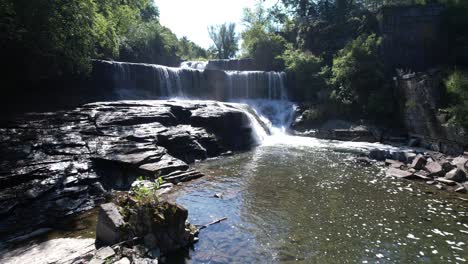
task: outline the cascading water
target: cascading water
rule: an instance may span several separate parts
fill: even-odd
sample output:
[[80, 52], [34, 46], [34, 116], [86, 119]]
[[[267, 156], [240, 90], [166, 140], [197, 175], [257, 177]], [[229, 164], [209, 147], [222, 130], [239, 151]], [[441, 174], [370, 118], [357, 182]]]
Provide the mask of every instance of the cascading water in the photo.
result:
[[185, 62], [178, 68], [168, 67], [159, 65], [101, 61], [95, 61], [95, 66], [102, 69], [100, 73], [110, 73], [115, 91], [119, 99], [155, 99], [159, 98], [202, 99], [244, 103], [250, 106], [252, 110], [244, 109], [251, 120], [252, 126], [260, 142], [266, 138], [267, 133], [277, 134], [282, 133], [284, 134], [292, 121], [292, 115], [295, 105], [287, 101], [286, 76], [285, 72], [239, 71], [206, 70], [207, 62]]

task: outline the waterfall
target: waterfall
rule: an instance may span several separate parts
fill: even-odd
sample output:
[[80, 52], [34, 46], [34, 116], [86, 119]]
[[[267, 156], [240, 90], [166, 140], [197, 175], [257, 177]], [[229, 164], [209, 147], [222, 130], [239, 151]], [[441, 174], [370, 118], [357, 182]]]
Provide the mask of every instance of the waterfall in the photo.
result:
[[287, 92], [285, 86], [286, 74], [282, 72], [242, 71], [202, 70], [206, 63], [202, 62], [184, 62], [180, 68], [167, 67], [159, 65], [130, 63], [107, 61], [94, 61], [94, 66], [99, 69], [100, 74], [108, 75], [112, 81], [115, 92], [120, 95], [121, 99], [175, 98], [175, 97], [218, 100], [221, 101], [227, 101], [249, 99], [259, 99], [282, 100], [287, 99]]
[[[207, 68], [208, 62], [183, 62], [179, 68], [150, 64], [130, 63], [95, 60], [94, 65], [94, 72], [102, 78], [111, 80], [112, 88], [118, 99], [151, 99], [168, 98], [205, 99], [229, 102], [240, 102], [251, 106], [244, 109], [252, 124], [253, 129], [259, 142], [263, 141], [268, 133], [277, 134], [286, 132], [291, 123], [295, 107], [291, 102], [287, 101], [286, 76], [285, 72], [243, 71], [237, 71], [212, 70]], [[216, 61], [211, 64], [226, 67], [241, 68], [248, 64], [248, 60], [237, 62]]]

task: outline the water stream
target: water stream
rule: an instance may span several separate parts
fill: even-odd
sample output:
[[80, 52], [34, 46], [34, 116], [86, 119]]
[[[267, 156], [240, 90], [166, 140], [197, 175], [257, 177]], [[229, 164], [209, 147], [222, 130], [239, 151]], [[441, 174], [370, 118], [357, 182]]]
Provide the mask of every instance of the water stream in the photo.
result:
[[190, 183], [178, 190], [177, 202], [188, 208], [190, 221], [199, 224], [204, 224], [226, 216], [226, 221], [203, 230], [200, 235], [200, 240], [185, 259], [179, 256], [171, 261], [182, 263], [461, 263], [468, 259], [467, 245], [468, 239], [468, 226], [467, 203], [428, 188], [423, 183], [386, 179], [380, 166], [363, 167], [352, 161], [355, 153], [374, 146], [336, 142], [277, 135], [273, 135], [261, 146], [250, 152], [198, 164], [197, 168], [208, 176]]

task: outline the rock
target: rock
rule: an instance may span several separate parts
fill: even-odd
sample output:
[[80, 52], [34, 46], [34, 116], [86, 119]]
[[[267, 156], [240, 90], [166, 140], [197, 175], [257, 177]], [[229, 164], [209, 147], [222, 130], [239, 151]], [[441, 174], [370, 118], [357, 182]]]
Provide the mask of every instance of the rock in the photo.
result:
[[123, 258], [113, 263], [116, 264], [131, 264], [130, 260], [126, 257]]
[[445, 178], [439, 177], [440, 178], [436, 178], [435, 180], [440, 183], [447, 184], [445, 185], [453, 186], [457, 185], [457, 182], [450, 180], [449, 180]]
[[445, 176], [446, 179], [458, 182], [463, 182], [467, 180], [466, 174], [462, 169], [456, 168], [447, 173]]
[[[0, 249], [0, 263], [6, 264], [23, 263], [73, 263], [77, 259], [88, 257], [87, 254], [92, 253], [95, 249], [94, 239], [83, 239], [61, 238], [59, 239], [54, 239], [36, 244], [29, 244], [13, 249]], [[90, 255], [89, 258], [83, 263], [87, 263], [91, 257]]]
[[364, 166], [369, 166], [373, 163], [372, 162], [368, 157], [357, 157], [356, 160], [357, 163]]
[[388, 177], [405, 178], [409, 178], [413, 177], [413, 173], [399, 169], [393, 168], [388, 168], [386, 171], [386, 176]]
[[391, 156], [389, 152], [384, 150], [376, 149], [372, 149], [369, 154], [369, 158], [380, 161], [383, 161], [388, 158], [391, 158]]
[[417, 154], [415, 153], [409, 152], [405, 152], [404, 154], [405, 158], [405, 161], [403, 162], [411, 164], [417, 156]]
[[115, 255], [115, 251], [110, 247], [104, 247], [96, 251], [94, 255], [94, 259], [102, 260], [104, 261], [109, 258], [113, 257]]
[[122, 230], [125, 224], [125, 222], [122, 216], [119, 211], [118, 207], [113, 203], [108, 203], [100, 206], [97, 225], [96, 230], [96, 240], [103, 243], [108, 245], [112, 245], [120, 242], [123, 238], [123, 232]]
[[3, 158], [1, 162], [0, 184], [0, 233], [12, 233], [26, 228], [37, 228], [44, 223], [52, 223], [61, 218], [93, 208], [103, 201], [107, 194], [106, 190], [128, 190], [132, 182], [140, 176], [147, 176], [152, 180], [157, 176], [165, 176], [176, 171], [186, 171], [185, 175], [174, 176], [173, 182], [190, 180], [204, 175], [190, 171], [188, 163], [229, 152], [247, 150], [256, 144], [249, 118], [252, 111], [246, 104], [227, 103], [204, 101], [151, 101], [124, 101], [91, 103], [75, 109], [48, 113], [26, 114], [0, 124], [0, 154]]
[[421, 170], [425, 166], [427, 162], [425, 158], [421, 155], [419, 155], [415, 157], [411, 165], [411, 167], [417, 170]]
[[152, 249], [157, 248], [158, 244], [157, 238], [156, 238], [154, 234], [150, 233], [144, 237], [144, 243], [147, 248]]
[[401, 162], [407, 162], [407, 159], [406, 152], [398, 151], [393, 151], [395, 152], [391, 152], [391, 155], [392, 159], [397, 160]]
[[386, 159], [385, 161], [386, 165], [393, 168], [404, 169], [406, 165], [402, 162], [395, 160], [390, 159]]
[[433, 178], [428, 176], [428, 173], [424, 171], [418, 171], [416, 172], [415, 172], [414, 176], [418, 178], [423, 180], [428, 181], [432, 180]]
[[452, 169], [456, 168], [456, 166], [452, 164], [448, 161], [447, 160], [443, 160], [439, 162], [441, 164], [443, 171], [447, 173], [448, 171], [449, 173]]
[[464, 156], [460, 156], [456, 158], [452, 161], [453, 164], [459, 168], [465, 170], [463, 171], [468, 172], [468, 157]]
[[424, 169], [429, 172], [429, 176], [435, 177], [436, 176], [440, 176], [444, 173], [443, 170], [442, 166], [439, 163], [434, 161], [435, 162], [430, 162], [425, 165]]
[[463, 186], [461, 186], [457, 188], [456, 187], [455, 192], [460, 193], [467, 193], [467, 191], [465, 187]]
[[160, 248], [156, 248], [151, 250], [146, 254], [151, 258], [154, 259], [158, 259], [161, 255], [161, 253], [159, 249]]
[[421, 140], [422, 139], [416, 138], [411, 138], [408, 143], [408, 146], [411, 147], [419, 147]]
[[446, 188], [444, 186], [440, 184], [436, 184], [435, 187], [440, 190], [442, 190]]
[[158, 260], [156, 259], [144, 258], [134, 257], [133, 260], [133, 264], [158, 264]]

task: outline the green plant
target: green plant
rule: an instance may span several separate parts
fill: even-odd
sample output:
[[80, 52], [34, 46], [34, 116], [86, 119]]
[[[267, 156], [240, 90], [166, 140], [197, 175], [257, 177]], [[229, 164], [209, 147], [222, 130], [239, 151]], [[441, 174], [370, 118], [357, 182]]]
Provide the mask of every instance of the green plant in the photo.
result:
[[451, 113], [452, 117], [450, 120], [450, 122], [456, 125], [463, 127], [468, 130], [468, 72], [463, 72], [458, 70], [454, 70], [448, 77], [445, 81], [445, 86], [448, 94], [451, 105], [447, 110]]

